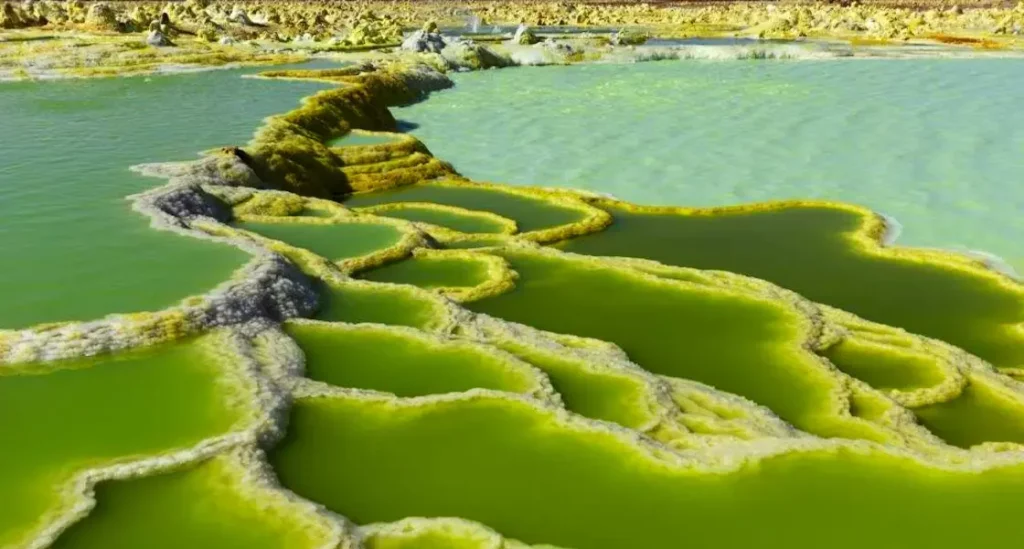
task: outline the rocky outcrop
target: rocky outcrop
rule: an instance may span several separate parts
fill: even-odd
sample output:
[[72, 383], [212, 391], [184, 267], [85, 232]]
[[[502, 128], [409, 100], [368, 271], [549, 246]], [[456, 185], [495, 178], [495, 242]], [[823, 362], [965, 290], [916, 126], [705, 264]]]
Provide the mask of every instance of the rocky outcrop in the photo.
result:
[[341, 43], [350, 46], [363, 46], [393, 44], [402, 43], [402, 27], [400, 23], [389, 15], [378, 16], [371, 11], [363, 12], [355, 21], [349, 33]]
[[85, 25], [89, 30], [117, 32], [121, 30], [122, 28], [118, 21], [114, 11], [110, 6], [104, 3], [96, 3], [89, 6], [85, 19]]
[[515, 33], [512, 39], [512, 43], [522, 45], [531, 45], [541, 42], [540, 38], [527, 26], [524, 24], [520, 24]]
[[5, 2], [0, 7], [0, 29], [15, 29], [27, 27], [31, 25], [31, 21], [27, 19], [22, 11], [13, 5]]
[[449, 41], [440, 54], [450, 68], [458, 70], [477, 70], [498, 67], [506, 67], [514, 64], [510, 58], [501, 55], [486, 47], [467, 40], [454, 39]]
[[615, 45], [641, 45], [647, 42], [649, 38], [649, 34], [642, 31], [630, 29], [622, 29], [612, 36], [611, 43]]
[[159, 47], [173, 46], [173, 44], [165, 32], [164, 27], [159, 21], [153, 21], [150, 26], [150, 30], [146, 38], [146, 43], [152, 46]]
[[243, 25], [253, 25], [253, 21], [249, 17], [246, 11], [241, 7], [237, 5], [233, 7], [231, 14], [227, 17], [228, 21], [229, 21]]
[[439, 53], [444, 49], [447, 44], [445, 39], [438, 31], [437, 24], [433, 22], [429, 22], [421, 29], [416, 31], [403, 41], [401, 47], [403, 50], [418, 53]]

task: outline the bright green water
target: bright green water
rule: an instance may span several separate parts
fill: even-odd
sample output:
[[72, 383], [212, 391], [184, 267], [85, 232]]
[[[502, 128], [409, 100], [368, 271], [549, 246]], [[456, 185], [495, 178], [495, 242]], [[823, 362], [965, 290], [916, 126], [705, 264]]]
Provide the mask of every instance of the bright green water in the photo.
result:
[[247, 255], [232, 248], [150, 229], [147, 219], [132, 211], [124, 196], [154, 187], [163, 181], [134, 175], [127, 168], [137, 163], [193, 159], [201, 149], [247, 142], [263, 117], [296, 107], [301, 96], [323, 88], [323, 84], [242, 79], [238, 76], [258, 69], [214, 71], [181, 75], [38, 83], [0, 83], [0, 219], [0, 248], [4, 255], [0, 271], [0, 328], [16, 328], [49, 321], [94, 319], [110, 313], [162, 309], [184, 297], [211, 289], [247, 260]]
[[[597, 432], [569, 432], [525, 404], [487, 398], [420, 409], [344, 398], [297, 402], [286, 439], [271, 456], [284, 484], [362, 523], [414, 516], [463, 516], [484, 522], [511, 536], [583, 549], [608, 547], [755, 546], [787, 529], [786, 547], [934, 547], [995, 546], [1016, 535], [1013, 511], [1024, 489], [1020, 466], [971, 476], [941, 473], [878, 454], [868, 456], [808, 454], [778, 457], [729, 475], [698, 475], [652, 466], [630, 448]], [[197, 148], [244, 142], [263, 115], [288, 109], [302, 93], [320, 85], [238, 80], [236, 71], [178, 77], [61, 84], [0, 85], [6, 142], [0, 143], [0, 175], [20, 183], [0, 185], [0, 247], [18, 260], [0, 271], [4, 297], [0, 326], [19, 326], [45, 320], [91, 318], [108, 312], [161, 307], [224, 280], [246, 257], [224, 247], [149, 230], [120, 198], [159, 183], [124, 172], [129, 163], [190, 158]], [[829, 380], [803, 363], [792, 316], [757, 302], [638, 282], [617, 269], [593, 268], [575, 261], [509, 255], [522, 277], [514, 292], [473, 305], [483, 311], [551, 330], [602, 338], [620, 344], [636, 362], [657, 373], [698, 379], [765, 404], [798, 426], [821, 435], [850, 436], [851, 430], [827, 415]], [[50, 488], [84, 467], [185, 447], [234, 427], [241, 412], [225, 403], [216, 366], [189, 346], [90, 360], [50, 374], [0, 375], [0, 448], [0, 482], [7, 505], [0, 504], [0, 545], [22, 545], [16, 536], [58, 501]], [[1021, 362], [1019, 347], [1001, 326], [1020, 318], [1021, 307], [995, 289], [925, 272], [869, 265], [835, 251], [845, 220], [825, 217], [765, 225], [700, 226], [680, 231], [679, 219], [621, 218], [610, 232], [578, 243], [604, 253], [721, 261], [733, 243], [748, 254], [737, 261], [849, 299], [944, 335], [1003, 366]], [[62, 542], [82, 546], [295, 546], [295, 539], [267, 520], [267, 511], [240, 501], [225, 479], [199, 481], [194, 471], [99, 486], [100, 507]], [[972, 386], [959, 400], [917, 411], [924, 424], [953, 444], [1024, 439], [1020, 410]], [[500, 213], [532, 231], [580, 219], [576, 211], [496, 191], [421, 186], [352, 200], [351, 206], [399, 200], [432, 201]], [[335, 288], [324, 291], [320, 319], [427, 327], [437, 321], [433, 301], [381, 284], [374, 288]], [[632, 426], [642, 422], [633, 386], [577, 371], [567, 361], [527, 357], [549, 373], [571, 410]], [[394, 374], [424, 356], [411, 351], [355, 377], [413, 393], [431, 382], [467, 379], [452, 359], [438, 377]], [[378, 250], [374, 237], [341, 239], [305, 233], [290, 235], [330, 256], [363, 245]], [[654, 178], [634, 174], [635, 167], [663, 165], [589, 147], [587, 157], [629, 165], [629, 188], [657, 189]], [[853, 352], [849, 368], [884, 385], [923, 383], [919, 377], [893, 374]], [[736, 97], [786, 95], [769, 77], [731, 94]], [[819, 127], [813, 118], [799, 118], [798, 128], [759, 145], [777, 155], [782, 140]], [[694, 147], [651, 133], [678, 157], [729, 148]], [[878, 116], [869, 105], [886, 105], [885, 99], [869, 96], [849, 124]], [[653, 103], [660, 98], [626, 80], [603, 79], [606, 89], [636, 88]], [[909, 312], [876, 293], [929, 307]], [[633, 147], [618, 124], [619, 141], [599, 145]], [[821, 272], [842, 281], [815, 286]], [[53, 152], [76, 159], [74, 163], [52, 162]], [[745, 110], [708, 109], [709, 117]], [[200, 106], [179, 100], [200, 92]], [[929, 195], [918, 203], [949, 206]], [[365, 345], [354, 353], [375, 359]], [[1000, 208], [1016, 198], [999, 195]], [[1006, 221], [988, 211], [995, 227]], [[1013, 144], [1017, 134], [999, 127]], [[881, 183], [857, 180], [868, 189]]]
[[405, 289], [383, 285], [376, 285], [370, 288], [347, 286], [343, 288], [327, 286], [323, 286], [320, 293], [320, 305], [316, 314], [318, 320], [354, 323], [372, 323], [389, 324], [421, 328], [427, 328], [436, 321], [437, 312], [433, 301], [421, 297], [412, 295]]
[[1024, 403], [995, 394], [991, 389], [980, 385], [972, 384], [967, 386], [959, 397], [948, 402], [915, 409], [913, 410], [921, 423], [938, 436], [951, 444], [965, 448], [984, 442], [1013, 442], [1024, 443]]
[[501, 224], [487, 217], [472, 215], [466, 215], [425, 207], [404, 207], [377, 213], [378, 215], [437, 225], [467, 233], [501, 233], [504, 228]]
[[878, 389], [893, 389], [910, 390], [935, 386], [942, 382], [944, 376], [936, 363], [924, 356], [909, 354], [894, 354], [887, 349], [861, 344], [855, 341], [843, 341], [821, 353], [838, 368], [848, 374], [861, 380]]
[[846, 237], [860, 224], [858, 214], [826, 208], [802, 208], [775, 211], [709, 216], [647, 215], [614, 210], [615, 223], [604, 231], [565, 243], [565, 250], [600, 255], [644, 257], [670, 264], [743, 273], [777, 283], [812, 300], [838, 307], [868, 319], [953, 343], [999, 366], [1024, 365], [1024, 336], [1010, 325], [1024, 321], [1024, 303], [1019, 296], [990, 281], [925, 263], [901, 261], [865, 254], [851, 247]]
[[643, 383], [633, 378], [615, 373], [595, 371], [585, 368], [582, 360], [537, 350], [525, 345], [509, 342], [498, 345], [536, 366], [546, 374], [555, 390], [560, 394], [567, 409], [586, 417], [614, 422], [629, 428], [637, 428], [651, 420], [654, 415], [649, 411], [647, 389]]
[[228, 432], [242, 417], [242, 411], [228, 404], [223, 385], [218, 385], [223, 365], [206, 355], [196, 343], [180, 344], [54, 364], [21, 372], [11, 368], [0, 368], [0, 438], [6, 451], [0, 452], [0, 483], [4, 492], [3, 501], [18, 503], [0, 505], [0, 546], [12, 541], [45, 512], [59, 503], [57, 489], [85, 468], [187, 448], [208, 437]]
[[800, 354], [801, 333], [794, 314], [778, 310], [774, 305], [665, 284], [646, 283], [620, 269], [599, 267], [577, 260], [539, 257], [524, 253], [507, 252], [503, 254], [520, 276], [513, 291], [465, 305], [473, 310], [550, 331], [596, 338], [619, 344], [637, 364], [654, 373], [696, 380], [749, 398], [768, 407], [798, 427], [822, 434], [838, 434], [823, 412], [829, 408], [833, 382]]
[[303, 208], [301, 212], [297, 215], [306, 217], [327, 218], [334, 217], [335, 213], [328, 210], [315, 208]]
[[[486, 398], [423, 408], [405, 408], [386, 403], [344, 398], [298, 400], [293, 407], [288, 435], [270, 457], [285, 486], [361, 523], [394, 520], [408, 516], [461, 516], [487, 524], [507, 536], [530, 542], [544, 542], [577, 549], [678, 548], [682, 540], [695, 547], [743, 548], [762, 547], [862, 549], [875, 548], [998, 546], [1017, 535], [1016, 504], [1024, 494], [1024, 477], [1018, 467], [973, 474], [941, 473], [877, 453], [869, 455], [811, 453], [782, 455], [725, 475], [696, 474], [653, 465], [631, 448], [596, 431], [576, 432], [553, 426], [549, 418], [521, 403]], [[783, 528], [786, 542], [776, 541]]]
[[252, 494], [237, 471], [215, 459], [183, 470], [139, 479], [101, 483], [96, 490], [97, 505], [88, 516], [63, 533], [52, 547], [56, 549], [129, 549], [142, 547], [176, 549], [187, 547], [247, 548], [314, 547], [320, 546], [312, 535], [288, 517], [275, 516]]
[[584, 216], [578, 211], [550, 204], [546, 201], [483, 188], [451, 187], [426, 184], [422, 184], [391, 190], [353, 196], [346, 200], [345, 205], [349, 207], [357, 207], [399, 202], [431, 202], [473, 210], [488, 211], [516, 221], [520, 232], [525, 232], [552, 227], [578, 221]]
[[447, 249], [470, 249], [483, 247], [496, 246], [504, 243], [504, 239], [492, 237], [488, 238], [476, 238], [443, 243], [443, 247]]
[[360, 274], [360, 278], [380, 282], [399, 283], [410, 284], [429, 289], [445, 287], [472, 287], [487, 282], [489, 278], [488, 265], [481, 261], [463, 258], [433, 257], [413, 257], [402, 261], [389, 264]]
[[[1002, 396], [984, 385], [969, 384], [958, 397], [946, 402], [915, 408], [911, 410], [917, 415], [919, 422], [948, 443], [966, 448], [985, 442], [1024, 442], [1024, 402]], [[944, 379], [935, 361], [925, 356], [905, 353], [895, 354], [880, 348], [862, 345], [854, 341], [845, 341], [828, 349], [822, 354], [841, 370], [868, 383], [875, 388], [911, 390], [936, 386]]]
[[333, 224], [284, 222], [280, 223], [240, 222], [234, 225], [242, 229], [307, 250], [333, 261], [339, 261], [364, 256], [385, 249], [398, 243], [403, 233], [397, 228], [391, 225], [368, 223], [339, 223]]
[[413, 535], [405, 534], [400, 536], [381, 534], [375, 534], [364, 540], [364, 548], [369, 549], [489, 549], [493, 547], [493, 543], [488, 539], [465, 536], [459, 536], [448, 532], [432, 530]]
[[328, 325], [294, 324], [286, 330], [297, 342], [305, 354], [306, 377], [341, 387], [367, 389], [389, 392], [404, 397], [460, 392], [475, 388], [482, 388], [527, 393], [535, 384], [529, 369], [517, 367], [500, 356], [463, 343], [439, 343], [385, 329], [368, 327], [350, 328], [335, 328]]
[[1024, 192], [1015, 183], [1024, 164], [1024, 111], [1016, 107], [1024, 77], [1024, 59], [913, 59], [780, 62], [670, 62], [487, 71], [455, 75], [456, 86], [425, 101], [396, 111], [396, 115], [420, 126], [413, 131], [439, 157], [452, 162], [461, 173], [475, 180], [575, 187], [610, 193], [636, 203], [706, 206], [790, 198], [826, 198], [862, 204], [899, 219], [906, 228], [899, 241], [911, 245], [980, 250], [998, 254], [1024, 272]]

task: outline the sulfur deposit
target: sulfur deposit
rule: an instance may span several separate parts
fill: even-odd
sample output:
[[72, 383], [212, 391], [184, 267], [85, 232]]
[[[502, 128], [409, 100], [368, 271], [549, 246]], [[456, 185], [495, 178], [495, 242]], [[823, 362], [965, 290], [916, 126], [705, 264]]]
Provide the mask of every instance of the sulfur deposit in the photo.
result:
[[[858, 206], [812, 199], [715, 208], [647, 207], [578, 190], [471, 181], [415, 137], [401, 132], [392, 109], [454, 86], [448, 71], [506, 67], [537, 54], [577, 63], [585, 53], [641, 50], [651, 34], [728, 33], [764, 37], [846, 33], [893, 38], [960, 33], [1002, 9], [927, 13], [862, 6], [729, 6], [713, 8], [547, 4], [478, 4], [470, 7], [488, 22], [526, 23], [490, 42], [441, 32], [463, 14], [442, 3], [404, 6], [189, 2], [172, 5], [60, 4], [43, 29], [92, 33], [141, 56], [96, 67], [107, 75], [158, 69], [161, 63], [279, 63], [296, 59], [257, 44], [325, 43], [325, 52], [349, 48], [341, 68], [263, 70], [259, 78], [324, 84], [293, 109], [266, 118], [247, 142], [207, 151], [196, 160], [135, 166], [158, 186], [130, 197], [132, 208], [156, 230], [244, 251], [251, 259], [218, 287], [161, 310], [0, 331], [0, 426], [16, 452], [0, 452], [0, 484], [21, 506], [0, 506], [0, 547], [209, 546], [283, 547], [672, 548], [688, 543], [733, 548], [753, 547], [783, 531], [789, 548], [997, 546], [1022, 534], [1014, 504], [1024, 493], [1024, 285], [956, 253], [888, 247], [886, 219]], [[829, 237], [813, 258], [771, 255], [769, 262], [792, 262], [796, 284], [832, 283], [821, 300], [744, 271], [693, 269], [667, 235], [746, 235], [806, 213], [848, 224], [787, 225], [793, 240], [809, 232]], [[859, 280], [821, 280], [821, 261], [847, 260], [891, 306], [862, 317], [838, 306]], [[605, 42], [592, 36], [543, 42], [530, 25], [610, 25], [619, 30]], [[765, 250], [741, 243], [717, 253], [763, 262]], [[982, 289], [1017, 311], [960, 298]], [[902, 317], [901, 300], [910, 295], [929, 307]], [[23, 26], [28, 19], [5, 3], [4, 24]], [[64, 68], [81, 70], [87, 59], [75, 58]]]

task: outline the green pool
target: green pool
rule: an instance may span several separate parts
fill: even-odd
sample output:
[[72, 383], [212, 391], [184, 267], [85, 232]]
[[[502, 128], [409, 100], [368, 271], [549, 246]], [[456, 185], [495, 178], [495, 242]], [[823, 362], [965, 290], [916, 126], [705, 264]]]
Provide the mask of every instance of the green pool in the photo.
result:
[[200, 150], [246, 142], [263, 117], [296, 107], [299, 98], [325, 86], [307, 82], [273, 82], [239, 77], [257, 69], [212, 71], [193, 74], [38, 83], [0, 83], [0, 110], [3, 114], [3, 127], [0, 131], [0, 246], [5, 258], [0, 269], [0, 328], [21, 328], [41, 322], [94, 319], [107, 314], [162, 309], [187, 296], [210, 290], [247, 261], [247, 255], [235, 249], [148, 228], [149, 220], [132, 211], [125, 197], [162, 183], [130, 172], [129, 167], [139, 163], [193, 159]]
[[[20, 547], [45, 532], [62, 548], [121, 547], [521, 547], [517, 542], [569, 549], [715, 547], [739, 549], [781, 543], [792, 548], [996, 547], [1021, 536], [1014, 505], [1024, 493], [1024, 393], [1012, 376], [1024, 379], [1024, 295], [1014, 282], [921, 259], [882, 255], [854, 238], [863, 214], [825, 205], [757, 211], [647, 213], [597, 198], [603, 192], [640, 203], [709, 206], [778, 198], [825, 198], [862, 203], [904, 222], [903, 243], [989, 251], [1020, 265], [1021, 195], [1011, 184], [1023, 139], [1014, 93], [1021, 61], [851, 61], [820, 63], [663, 63], [508, 70], [457, 76], [458, 87], [397, 113], [438, 157], [479, 181], [589, 188], [591, 205], [612, 215], [610, 227], [544, 248], [503, 231], [533, 232], [603, 219], [564, 195], [516, 192], [509, 187], [433, 181], [349, 197], [345, 208], [417, 203], [377, 214], [479, 234], [479, 239], [422, 234], [424, 245], [461, 251], [405, 254], [351, 276], [326, 263], [302, 263], [319, 298], [312, 320], [292, 320], [275, 300], [302, 289], [300, 277], [259, 280], [246, 294], [212, 305], [211, 319], [137, 316], [132, 329], [97, 323], [0, 334], [0, 475], [0, 546]], [[291, 109], [323, 84], [238, 78], [248, 71], [229, 70], [178, 76], [0, 86], [0, 216], [0, 246], [8, 255], [0, 270], [0, 330], [162, 308], [227, 281], [249, 256], [230, 246], [154, 230], [123, 198], [161, 183], [126, 171], [134, 163], [192, 159], [200, 149], [245, 144], [263, 117]], [[315, 205], [289, 218], [235, 221], [236, 227], [340, 262], [397, 245], [408, 226], [362, 214], [350, 219]], [[224, 324], [217, 332], [115, 353], [96, 342], [135, 344], [201, 321]], [[944, 387], [951, 378], [964, 381], [947, 398], [900, 406], [908, 394]], [[441, 292], [489, 283], [495, 293], [461, 305]], [[26, 362], [37, 348], [84, 356], [58, 362]], [[394, 167], [383, 154], [380, 166], [367, 159], [366, 182]], [[352, 135], [334, 146], [377, 144], [377, 136]], [[817, 304], [829, 305], [891, 327], [865, 324]], [[973, 354], [975, 358], [912, 334], [940, 339]], [[492, 282], [498, 258], [512, 270]]]
[[713, 206], [777, 199], [804, 198], [832, 199], [862, 204], [902, 222], [901, 244], [981, 251], [1000, 256], [1023, 271], [1024, 195], [1017, 184], [1020, 152], [1024, 146], [1024, 115], [1016, 106], [1024, 59], [911, 59], [886, 61], [851, 59], [791, 62], [665, 62], [625, 65], [607, 64], [458, 74], [455, 87], [419, 104], [397, 110], [398, 116], [418, 126], [413, 131], [436, 155], [451, 162], [467, 177], [487, 181], [586, 188], [641, 204]]

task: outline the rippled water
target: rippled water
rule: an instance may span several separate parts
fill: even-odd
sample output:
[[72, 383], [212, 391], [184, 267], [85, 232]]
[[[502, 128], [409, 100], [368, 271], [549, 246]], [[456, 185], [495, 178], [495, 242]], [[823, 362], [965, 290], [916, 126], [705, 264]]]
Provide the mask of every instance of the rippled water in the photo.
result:
[[1018, 108], [1024, 79], [1024, 61], [1007, 59], [933, 60], [843, 60], [794, 62], [702, 62], [672, 61], [631, 65], [588, 65], [552, 68], [528, 68], [456, 75], [457, 86], [415, 106], [395, 111], [437, 156], [453, 162], [458, 170], [470, 178], [502, 182], [586, 188], [640, 203], [706, 206], [791, 198], [833, 199], [863, 204], [902, 222], [901, 244], [993, 252], [1024, 272], [1024, 189], [1019, 180], [1024, 161], [1024, 110]]
[[262, 118], [294, 107], [299, 99], [324, 85], [306, 82], [275, 82], [240, 78], [248, 69], [153, 77], [0, 85], [0, 324], [0, 328], [17, 328], [40, 322], [93, 319], [109, 313], [161, 309], [188, 295], [210, 290], [246, 261], [247, 255], [235, 249], [148, 228], [149, 220], [131, 210], [125, 196], [162, 184], [160, 180], [142, 177], [128, 171], [131, 165], [146, 162], [194, 159], [199, 150], [247, 142]]

